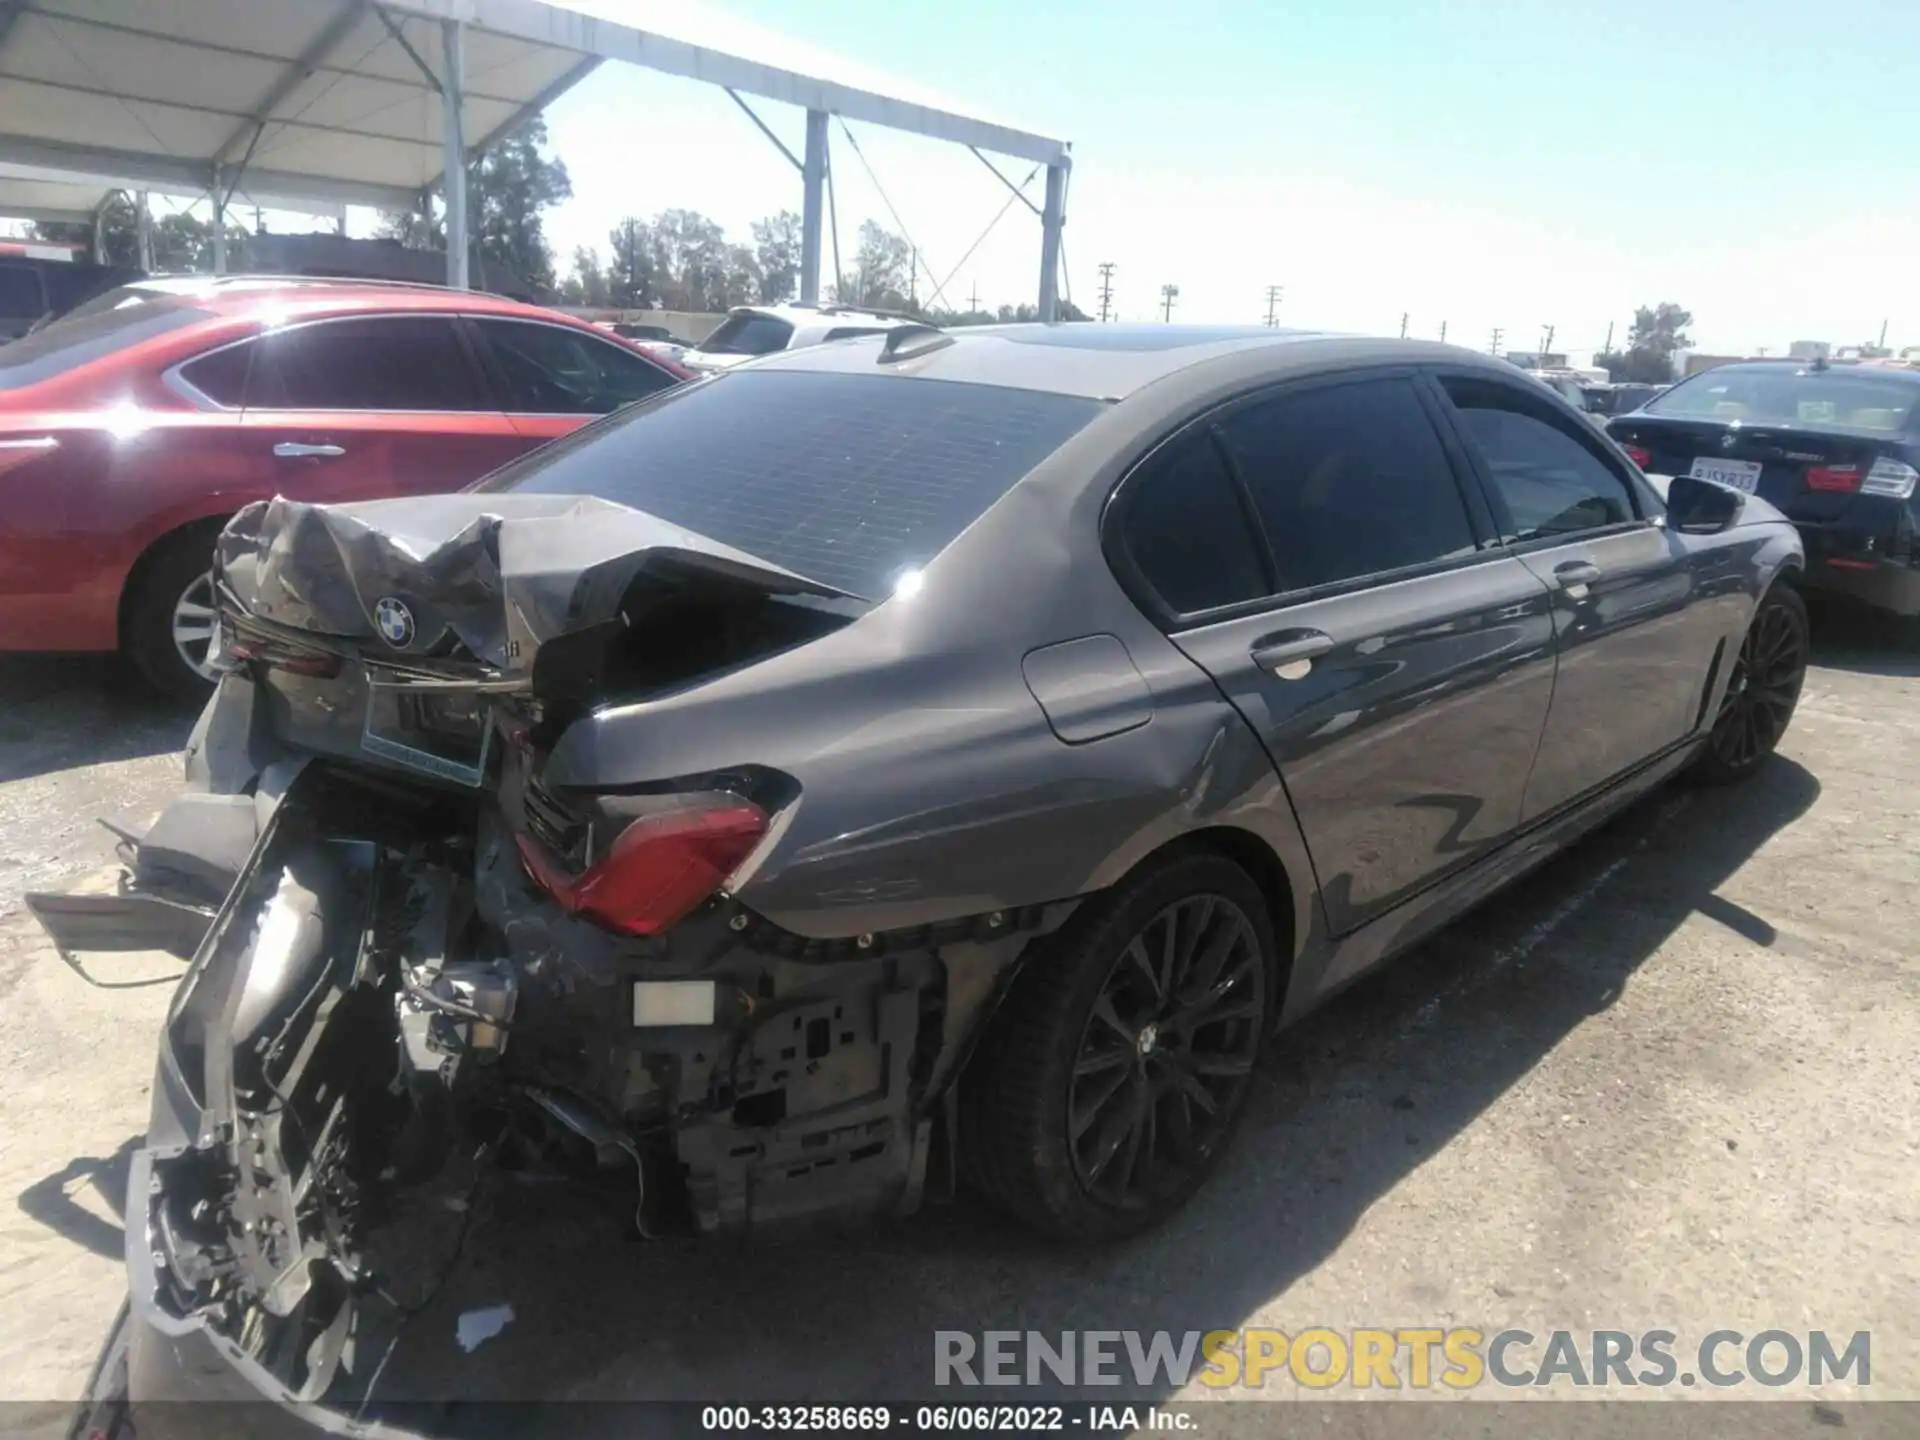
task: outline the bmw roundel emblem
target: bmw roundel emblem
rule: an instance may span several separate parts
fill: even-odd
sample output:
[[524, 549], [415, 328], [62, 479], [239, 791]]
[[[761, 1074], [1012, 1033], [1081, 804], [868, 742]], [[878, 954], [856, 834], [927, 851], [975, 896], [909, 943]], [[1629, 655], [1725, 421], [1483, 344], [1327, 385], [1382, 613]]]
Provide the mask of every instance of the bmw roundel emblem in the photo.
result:
[[405, 648], [412, 643], [415, 635], [414, 617], [406, 604], [394, 597], [383, 597], [378, 601], [375, 611], [375, 621], [382, 638], [394, 648]]

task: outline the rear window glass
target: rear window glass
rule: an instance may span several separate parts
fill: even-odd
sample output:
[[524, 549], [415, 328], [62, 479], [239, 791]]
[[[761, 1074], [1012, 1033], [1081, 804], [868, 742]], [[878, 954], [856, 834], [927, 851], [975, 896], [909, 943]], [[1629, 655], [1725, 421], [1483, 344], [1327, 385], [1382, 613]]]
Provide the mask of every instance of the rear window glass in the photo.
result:
[[77, 311], [0, 348], [0, 391], [17, 389], [61, 375], [124, 347], [212, 317], [212, 312], [175, 300], [155, 298], [83, 315]]
[[729, 316], [696, 347], [702, 352], [720, 354], [759, 355], [772, 353], [785, 349], [793, 333], [793, 325], [776, 317], [753, 314]]
[[1644, 405], [1647, 413], [1676, 417], [1817, 428], [1828, 426], [1886, 432], [1902, 430], [1920, 399], [1920, 384], [1836, 369], [1821, 371], [1722, 367], [1686, 380]]
[[963, 383], [882, 376], [748, 371], [663, 393], [497, 471], [475, 489], [593, 495], [643, 511], [855, 596], [884, 599], [903, 575], [925, 564], [1036, 465], [1097, 414], [1102, 402], [1080, 397]]

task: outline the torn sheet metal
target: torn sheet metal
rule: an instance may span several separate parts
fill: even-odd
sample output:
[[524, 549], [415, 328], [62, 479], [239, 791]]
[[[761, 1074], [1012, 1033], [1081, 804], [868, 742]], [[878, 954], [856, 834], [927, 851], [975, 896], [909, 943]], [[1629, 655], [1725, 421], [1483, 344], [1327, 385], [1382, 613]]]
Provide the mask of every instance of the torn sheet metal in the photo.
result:
[[664, 580], [693, 575], [737, 583], [762, 592], [846, 598], [843, 593], [641, 512], [598, 498], [540, 494], [464, 493], [324, 507], [280, 498], [240, 510], [221, 535], [216, 552], [221, 581], [248, 612], [276, 624], [347, 640], [378, 640], [393, 652], [442, 657], [459, 648], [507, 678], [530, 676], [535, 651], [552, 638], [614, 620], [634, 580], [646, 571]]

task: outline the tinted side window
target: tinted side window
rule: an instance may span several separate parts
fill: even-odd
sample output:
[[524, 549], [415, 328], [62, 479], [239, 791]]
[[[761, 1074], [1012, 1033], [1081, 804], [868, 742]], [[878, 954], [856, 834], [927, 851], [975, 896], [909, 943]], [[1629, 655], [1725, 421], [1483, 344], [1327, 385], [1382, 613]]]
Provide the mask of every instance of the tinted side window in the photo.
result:
[[1511, 522], [1504, 527], [1517, 541], [1571, 534], [1633, 520], [1635, 515], [1626, 482], [1589, 447], [1533, 409], [1526, 400], [1495, 384], [1450, 376], [1442, 381], [1470, 438], [1480, 452]]
[[1253, 599], [1268, 593], [1270, 588], [1256, 535], [1210, 433], [1202, 427], [1175, 439], [1152, 456], [1126, 487], [1121, 540], [1145, 580], [1171, 610], [1187, 615]]
[[184, 365], [179, 372], [181, 378], [217, 405], [239, 410], [244, 404], [249, 373], [258, 342], [247, 342], [228, 346]]
[[1467, 511], [1440, 440], [1409, 380], [1365, 381], [1286, 395], [1234, 413], [1220, 423], [1221, 432], [1251, 491], [1274, 554], [1281, 590], [1299, 590], [1471, 553], [1477, 548]]
[[482, 321], [480, 331], [500, 366], [507, 387], [503, 399], [509, 411], [532, 414], [603, 414], [675, 384], [674, 376], [619, 347], [563, 327], [503, 320]]
[[480, 384], [450, 316], [387, 316], [327, 322], [293, 328], [265, 338], [255, 366], [249, 398], [250, 407], [298, 410], [395, 411], [476, 411], [494, 409]]

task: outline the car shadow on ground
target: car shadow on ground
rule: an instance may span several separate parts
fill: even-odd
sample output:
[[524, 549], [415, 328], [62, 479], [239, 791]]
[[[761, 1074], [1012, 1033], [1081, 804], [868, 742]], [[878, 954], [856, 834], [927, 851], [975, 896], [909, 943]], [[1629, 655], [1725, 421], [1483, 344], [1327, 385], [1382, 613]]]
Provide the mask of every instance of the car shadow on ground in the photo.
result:
[[[375, 1402], [448, 1398], [439, 1424], [464, 1433], [499, 1434], [514, 1414], [465, 1402], [540, 1398], [878, 1400], [931, 1392], [935, 1331], [1200, 1330], [1235, 1327], [1327, 1259], [1367, 1211], [1499, 1099], [1584, 1020], [1614, 1004], [1643, 963], [1696, 911], [1763, 945], [1772, 928], [1715, 892], [1761, 845], [1811, 807], [1821, 787], [1804, 767], [1778, 757], [1748, 784], [1724, 790], [1664, 789], [1400, 962], [1357, 986], [1280, 1037], [1262, 1070], [1241, 1131], [1216, 1180], [1166, 1226], [1122, 1248], [1081, 1250], [1043, 1243], [965, 1200], [857, 1235], [743, 1243], [628, 1241], [613, 1218], [562, 1187], [491, 1187], [478, 1198], [463, 1255], [429, 1305], [405, 1326]], [[506, 1333], [469, 1357], [454, 1344], [461, 1312], [505, 1302], [515, 1311]], [[1079, 1392], [1082, 1398], [1163, 1397], [1128, 1386]], [[1009, 1398], [1006, 1392], [947, 1392], [947, 1398]]]
[[1825, 596], [1808, 596], [1812, 658], [1815, 667], [1891, 677], [1920, 677], [1920, 619], [1906, 619]]
[[6, 656], [0, 664], [0, 783], [28, 779], [57, 771], [166, 753], [183, 748], [198, 708], [158, 696], [115, 659], [90, 656]]

